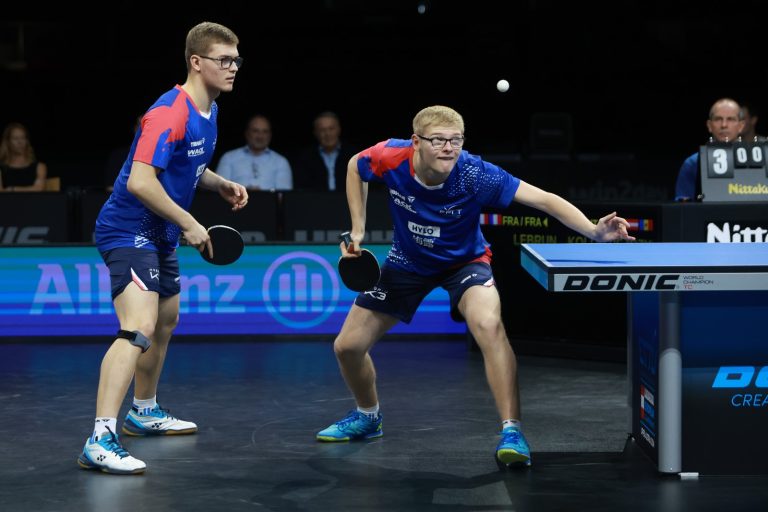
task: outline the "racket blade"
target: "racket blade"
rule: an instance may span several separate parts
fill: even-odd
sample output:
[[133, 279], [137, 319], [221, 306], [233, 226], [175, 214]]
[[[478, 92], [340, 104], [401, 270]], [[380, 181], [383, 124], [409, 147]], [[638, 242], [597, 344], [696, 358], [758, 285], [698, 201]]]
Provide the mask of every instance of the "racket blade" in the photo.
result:
[[238, 231], [228, 226], [222, 225], [208, 227], [208, 231], [213, 249], [213, 259], [208, 255], [208, 251], [204, 250], [201, 254], [206, 261], [216, 265], [227, 265], [233, 263], [239, 259], [244, 249], [244, 243], [242, 237]]

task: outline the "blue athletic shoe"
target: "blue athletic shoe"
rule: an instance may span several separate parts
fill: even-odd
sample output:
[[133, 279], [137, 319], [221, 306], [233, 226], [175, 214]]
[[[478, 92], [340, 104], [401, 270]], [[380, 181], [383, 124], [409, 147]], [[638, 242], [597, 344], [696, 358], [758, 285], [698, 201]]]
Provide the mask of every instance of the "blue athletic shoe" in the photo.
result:
[[507, 427], [501, 433], [501, 439], [496, 448], [496, 457], [498, 461], [507, 466], [518, 465], [527, 466], [531, 466], [531, 458], [529, 446], [523, 434], [518, 428], [512, 427]]
[[379, 413], [376, 420], [372, 420], [366, 415], [356, 410], [351, 410], [346, 417], [316, 434], [316, 438], [320, 441], [335, 442], [377, 438], [383, 436], [382, 423], [382, 415]]
[[179, 419], [169, 414], [168, 410], [164, 409], [158, 404], [152, 409], [140, 412], [134, 406], [130, 409], [126, 417], [121, 431], [127, 435], [138, 436], [167, 435], [177, 435], [192, 434], [198, 431], [195, 423]]

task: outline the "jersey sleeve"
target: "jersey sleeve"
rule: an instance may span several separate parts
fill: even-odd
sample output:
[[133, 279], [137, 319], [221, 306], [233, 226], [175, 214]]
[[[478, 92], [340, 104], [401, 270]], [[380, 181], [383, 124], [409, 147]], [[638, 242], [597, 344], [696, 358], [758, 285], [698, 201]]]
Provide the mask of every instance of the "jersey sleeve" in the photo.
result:
[[364, 182], [374, 181], [381, 181], [385, 171], [384, 167], [384, 163], [382, 158], [387, 141], [383, 141], [369, 148], [362, 151], [358, 154], [357, 166], [359, 175]]
[[512, 201], [519, 187], [520, 180], [516, 177], [497, 166], [488, 162], [483, 161], [482, 170], [478, 177], [478, 185], [477, 196], [482, 205], [493, 208], [506, 208]]
[[184, 140], [189, 113], [185, 107], [183, 99], [178, 99], [171, 106], [160, 106], [151, 110], [143, 117], [141, 125], [141, 132], [133, 159], [165, 170], [173, 155], [175, 146]]
[[401, 172], [407, 172], [412, 174], [411, 163], [413, 152], [413, 148], [410, 140], [396, 139], [389, 139], [378, 144], [359, 153], [358, 158], [358, 171], [363, 181], [375, 181], [380, 182], [385, 181], [385, 175], [389, 172], [397, 170]]

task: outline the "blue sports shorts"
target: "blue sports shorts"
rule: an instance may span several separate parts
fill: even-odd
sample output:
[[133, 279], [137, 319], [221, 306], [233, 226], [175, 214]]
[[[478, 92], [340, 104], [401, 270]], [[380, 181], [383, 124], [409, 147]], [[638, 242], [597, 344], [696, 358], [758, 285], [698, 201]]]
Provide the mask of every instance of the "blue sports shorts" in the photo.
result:
[[141, 290], [157, 292], [161, 298], [170, 297], [180, 293], [180, 274], [178, 258], [175, 251], [169, 254], [160, 254], [153, 250], [129, 247], [117, 247], [101, 254], [110, 272], [111, 288], [111, 295], [113, 299], [121, 293], [129, 283], [134, 282]]
[[354, 302], [360, 307], [388, 314], [406, 323], [410, 322], [423, 299], [434, 289], [439, 286], [448, 292], [450, 299], [450, 311], [452, 319], [460, 322], [464, 320], [457, 307], [464, 292], [472, 286], [494, 286], [495, 284], [490, 265], [480, 262], [472, 262], [465, 265], [433, 275], [425, 276], [397, 269], [387, 263], [383, 266], [380, 280], [372, 289], [361, 292]]

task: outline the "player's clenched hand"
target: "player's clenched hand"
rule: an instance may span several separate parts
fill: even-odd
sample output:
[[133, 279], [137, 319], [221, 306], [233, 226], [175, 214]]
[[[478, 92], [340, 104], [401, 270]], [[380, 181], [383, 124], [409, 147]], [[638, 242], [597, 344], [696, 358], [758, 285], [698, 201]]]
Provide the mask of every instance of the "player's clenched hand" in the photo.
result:
[[629, 224], [624, 218], [618, 217], [615, 211], [599, 219], [595, 229], [596, 240], [603, 242], [607, 242], [619, 240], [634, 241], [635, 237], [628, 235]]
[[208, 250], [210, 256], [212, 256], [212, 249], [209, 234], [205, 227], [195, 221], [190, 226], [183, 228], [182, 235], [188, 245], [196, 247], [201, 253], [205, 250]]
[[224, 199], [232, 205], [232, 210], [237, 211], [245, 207], [248, 201], [248, 193], [245, 187], [229, 180], [222, 180], [219, 186], [219, 193]]

